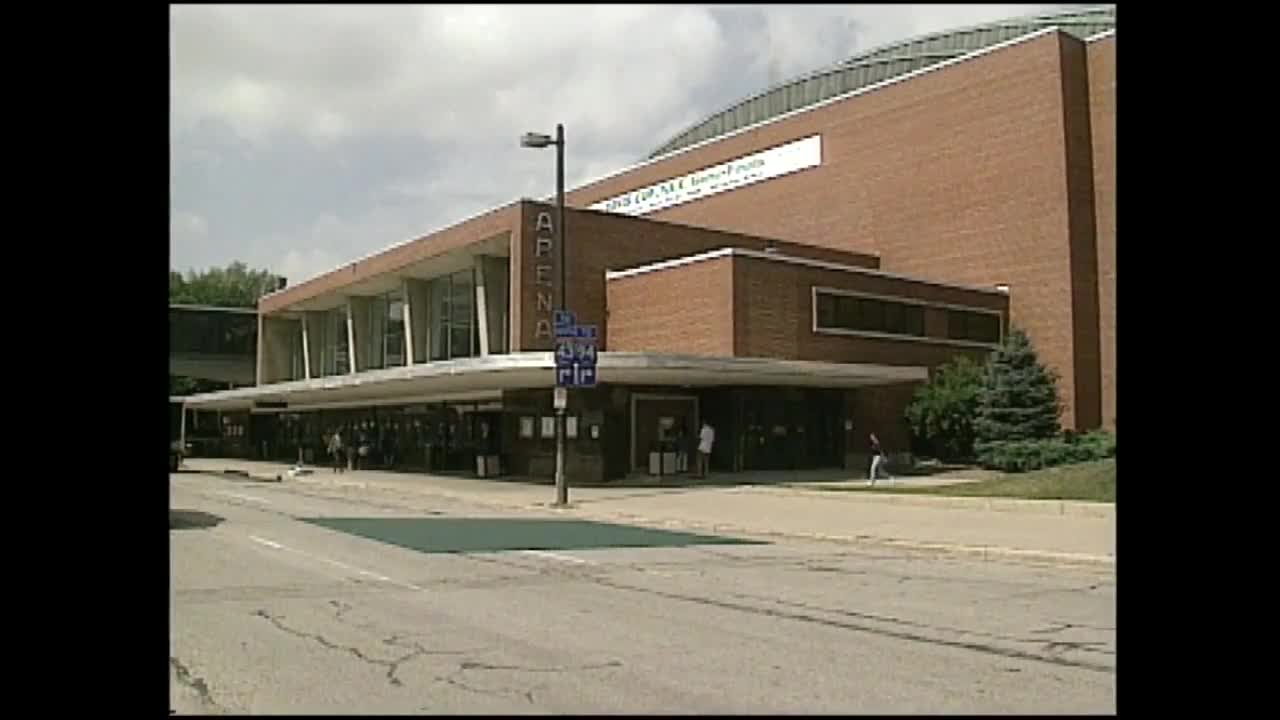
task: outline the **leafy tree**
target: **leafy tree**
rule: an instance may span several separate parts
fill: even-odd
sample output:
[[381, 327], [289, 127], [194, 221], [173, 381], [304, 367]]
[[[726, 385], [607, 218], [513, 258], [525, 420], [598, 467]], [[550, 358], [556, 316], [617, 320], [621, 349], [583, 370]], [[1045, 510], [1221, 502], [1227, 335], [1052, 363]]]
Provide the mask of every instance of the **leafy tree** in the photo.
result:
[[977, 410], [984, 377], [983, 366], [964, 356], [959, 356], [952, 361], [937, 368], [926, 385], [919, 387], [906, 411], [906, 417], [914, 436], [920, 439], [939, 457], [946, 460], [962, 460], [973, 458], [974, 431], [973, 423]]
[[[169, 303], [174, 304], [186, 304], [228, 307], [255, 308], [260, 296], [279, 288], [280, 278], [266, 270], [250, 270], [244, 262], [233, 262], [225, 268], [211, 268], [203, 272], [189, 270], [186, 275], [171, 269], [169, 276]], [[171, 396], [180, 396], [225, 389], [225, 384], [198, 378], [169, 375], [169, 391]]]
[[183, 396], [228, 389], [227, 383], [205, 379], [175, 375], [169, 375], [169, 396]]
[[1058, 399], [1054, 374], [1040, 363], [1029, 339], [1023, 331], [1014, 328], [1008, 335], [1003, 345], [992, 357], [987, 367], [974, 425], [978, 450], [982, 456], [984, 443], [1045, 439], [1059, 435], [1061, 406]]
[[215, 267], [199, 273], [190, 269], [185, 276], [171, 269], [169, 279], [169, 303], [192, 304], [226, 307], [256, 307], [257, 300], [263, 295], [277, 289], [280, 279], [267, 270], [250, 270], [245, 263], [236, 261], [224, 268]]

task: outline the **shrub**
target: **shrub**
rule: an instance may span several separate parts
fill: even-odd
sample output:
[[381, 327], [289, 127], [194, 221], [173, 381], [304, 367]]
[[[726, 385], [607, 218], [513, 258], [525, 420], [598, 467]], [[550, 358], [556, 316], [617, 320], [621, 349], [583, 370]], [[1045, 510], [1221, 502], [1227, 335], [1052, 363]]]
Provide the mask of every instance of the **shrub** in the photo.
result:
[[917, 388], [905, 415], [913, 436], [919, 440], [936, 456], [945, 460], [966, 460], [972, 458], [974, 437], [973, 423], [983, 382], [983, 367], [968, 358], [961, 356], [935, 370], [928, 383]]
[[1090, 462], [1116, 456], [1116, 441], [1114, 435], [1101, 431], [1094, 431], [1084, 435], [1078, 436], [1068, 433], [1061, 436], [1045, 439], [979, 442], [975, 445], [979, 461], [984, 467], [1009, 472], [1022, 472], [1072, 463]]

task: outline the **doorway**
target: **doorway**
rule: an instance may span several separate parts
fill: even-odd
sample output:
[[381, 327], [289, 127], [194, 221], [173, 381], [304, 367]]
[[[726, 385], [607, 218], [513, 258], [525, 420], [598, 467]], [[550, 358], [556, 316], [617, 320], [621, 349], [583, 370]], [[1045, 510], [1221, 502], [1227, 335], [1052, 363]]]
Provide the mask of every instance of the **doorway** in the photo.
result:
[[681, 445], [689, 457], [689, 465], [693, 464], [692, 458], [696, 450], [699, 418], [699, 404], [697, 396], [685, 395], [632, 394], [631, 399], [631, 471], [636, 472], [648, 472], [650, 452], [676, 452]]

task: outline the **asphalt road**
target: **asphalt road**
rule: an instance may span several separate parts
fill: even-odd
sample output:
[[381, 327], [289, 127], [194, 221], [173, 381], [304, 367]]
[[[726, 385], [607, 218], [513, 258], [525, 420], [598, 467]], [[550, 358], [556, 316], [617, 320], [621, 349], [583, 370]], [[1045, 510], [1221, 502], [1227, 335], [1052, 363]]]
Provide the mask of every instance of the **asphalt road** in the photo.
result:
[[[298, 518], [502, 518], [503, 514], [450, 501], [366, 489], [333, 489], [239, 482], [213, 475], [171, 475], [171, 617], [170, 706], [179, 713], [381, 714], [386, 713], [1109, 713], [1115, 711], [1115, 586], [1112, 572], [927, 557], [834, 544], [801, 542], [430, 554], [339, 531]], [[532, 510], [509, 518], [564, 517]]]

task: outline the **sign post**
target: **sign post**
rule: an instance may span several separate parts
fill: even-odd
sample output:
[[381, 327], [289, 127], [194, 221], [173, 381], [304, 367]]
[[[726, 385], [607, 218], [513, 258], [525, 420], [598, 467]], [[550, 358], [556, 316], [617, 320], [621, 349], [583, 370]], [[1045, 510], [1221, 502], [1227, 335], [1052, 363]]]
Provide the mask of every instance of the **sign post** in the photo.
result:
[[[555, 358], [555, 406], [559, 427], [564, 427], [568, 390], [572, 388], [591, 388], [596, 386], [596, 368], [598, 331], [595, 325], [579, 326], [573, 313], [566, 311], [557, 311], [554, 316]], [[558, 432], [557, 437], [557, 462], [563, 464], [565, 432]], [[557, 487], [557, 505], [567, 504], [567, 480]], [[564, 478], [563, 467], [557, 467], [557, 477]]]

